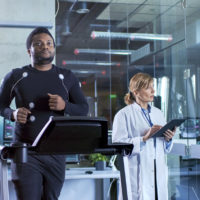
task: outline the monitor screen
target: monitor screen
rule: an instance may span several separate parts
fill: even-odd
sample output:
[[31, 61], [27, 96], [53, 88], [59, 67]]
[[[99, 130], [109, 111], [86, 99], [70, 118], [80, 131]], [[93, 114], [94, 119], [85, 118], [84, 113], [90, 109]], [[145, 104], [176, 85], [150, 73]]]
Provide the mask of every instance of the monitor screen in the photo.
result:
[[3, 131], [3, 140], [7, 140], [5, 141], [9, 140], [12, 140], [14, 135], [15, 127], [15, 123], [9, 120], [4, 118]]

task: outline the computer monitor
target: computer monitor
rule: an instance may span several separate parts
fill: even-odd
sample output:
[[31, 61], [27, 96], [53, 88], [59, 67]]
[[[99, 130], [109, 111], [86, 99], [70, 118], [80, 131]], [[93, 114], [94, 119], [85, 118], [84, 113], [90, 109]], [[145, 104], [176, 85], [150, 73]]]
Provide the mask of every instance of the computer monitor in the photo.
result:
[[15, 127], [15, 123], [9, 120], [4, 118], [3, 123], [3, 140], [6, 141], [12, 140], [14, 135]]
[[86, 117], [80, 116], [82, 117], [50, 117], [49, 121], [46, 124], [40, 132], [34, 142], [32, 146], [34, 147], [36, 151], [40, 153], [57, 154], [76, 154], [80, 153], [82, 154], [86, 154], [94, 152], [96, 148], [106, 148], [108, 143], [108, 123], [105, 118], [91, 117]]

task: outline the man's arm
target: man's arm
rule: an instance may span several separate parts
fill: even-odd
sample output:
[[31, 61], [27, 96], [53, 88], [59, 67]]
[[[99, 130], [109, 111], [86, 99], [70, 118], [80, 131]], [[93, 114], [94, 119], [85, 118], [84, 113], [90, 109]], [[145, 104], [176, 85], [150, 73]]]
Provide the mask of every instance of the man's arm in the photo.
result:
[[[64, 111], [65, 113], [70, 115], [71, 116], [86, 116], [88, 112], [89, 108], [88, 104], [84, 95], [80, 87], [79, 82], [75, 75], [71, 72], [70, 72], [66, 78], [64, 80], [66, 85], [70, 85], [70, 87], [66, 88], [68, 89], [68, 93], [69, 97], [67, 101], [65, 101], [65, 109]], [[69, 80], [71, 84], [68, 83]]]
[[65, 114], [66, 113], [72, 116], [83, 116], [87, 115], [89, 107], [84, 95], [80, 87], [78, 82], [77, 82], [70, 88], [69, 93], [69, 98], [70, 100], [66, 102], [65, 110]]
[[10, 104], [13, 98], [13, 94], [11, 94], [14, 81], [12, 77], [12, 72], [11, 72], [7, 74], [2, 81], [0, 89], [0, 115], [10, 120], [14, 120], [12, 118], [12, 114], [14, 111], [14, 110], [10, 108]]
[[66, 96], [68, 96], [68, 98], [66, 99], [64, 99], [60, 96], [56, 94], [52, 94], [48, 93], [49, 99], [49, 106], [50, 110], [59, 111], [61, 111], [72, 116], [83, 116], [87, 115], [88, 111], [88, 104], [82, 91], [79, 85], [78, 79], [77, 79], [71, 71], [70, 70], [68, 75], [67, 73], [65, 79], [64, 77], [65, 82], [64, 84], [65, 86], [68, 85], [68, 89], [66, 86]]

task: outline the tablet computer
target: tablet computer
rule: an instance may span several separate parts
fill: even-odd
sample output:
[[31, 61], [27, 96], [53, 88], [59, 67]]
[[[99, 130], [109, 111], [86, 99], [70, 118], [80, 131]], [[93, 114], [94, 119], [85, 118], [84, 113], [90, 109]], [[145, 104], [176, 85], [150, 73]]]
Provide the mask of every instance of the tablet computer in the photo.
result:
[[158, 131], [151, 137], [164, 137], [163, 133], [166, 133], [164, 132], [168, 130], [168, 129], [172, 130], [176, 127], [180, 126], [186, 119], [174, 119], [169, 122]]

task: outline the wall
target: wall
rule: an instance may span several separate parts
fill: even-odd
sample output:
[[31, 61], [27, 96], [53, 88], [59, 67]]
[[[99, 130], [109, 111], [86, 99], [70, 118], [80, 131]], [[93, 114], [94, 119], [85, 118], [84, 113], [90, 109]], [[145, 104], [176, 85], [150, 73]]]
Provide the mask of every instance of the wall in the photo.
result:
[[[0, 62], [0, 80], [7, 72], [13, 68], [19, 67], [28, 63], [29, 64], [30, 62], [28, 54], [26, 52], [25, 42], [28, 35], [31, 31], [35, 25], [51, 25], [54, 27], [50, 30], [54, 36], [54, 32], [55, 17], [54, 19], [55, 11], [55, 0], [21, 0], [17, 1], [13, 0], [1, 0], [0, 3], [0, 47], [1, 51]], [[29, 26], [31, 28], [25, 28]], [[11, 27], [4, 27], [9, 26]]]

